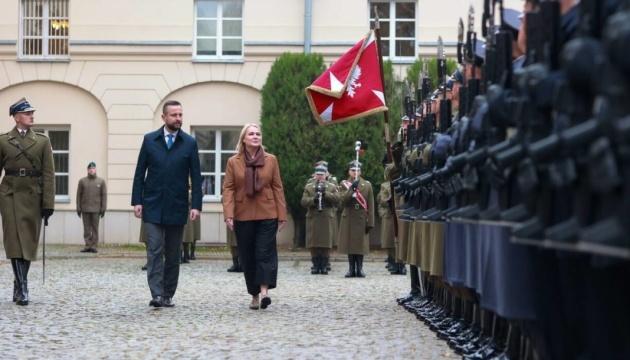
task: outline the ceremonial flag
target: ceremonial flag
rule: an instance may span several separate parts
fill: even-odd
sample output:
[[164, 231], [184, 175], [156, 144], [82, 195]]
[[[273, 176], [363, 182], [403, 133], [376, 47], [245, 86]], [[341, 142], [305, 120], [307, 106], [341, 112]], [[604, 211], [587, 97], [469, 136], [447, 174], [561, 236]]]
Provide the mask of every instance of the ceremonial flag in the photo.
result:
[[384, 95], [379, 58], [379, 51], [374, 31], [370, 31], [367, 35], [334, 63], [309, 86], [305, 89], [307, 98], [313, 115], [321, 125], [327, 125], [367, 116], [379, 112], [387, 111]]

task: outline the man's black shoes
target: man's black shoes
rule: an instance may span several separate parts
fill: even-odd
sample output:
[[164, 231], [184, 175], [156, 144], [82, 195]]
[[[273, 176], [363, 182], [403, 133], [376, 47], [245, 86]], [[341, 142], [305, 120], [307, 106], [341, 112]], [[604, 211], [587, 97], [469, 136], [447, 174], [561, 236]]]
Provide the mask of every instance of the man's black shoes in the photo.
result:
[[171, 297], [164, 297], [162, 301], [162, 306], [167, 307], [173, 307], [176, 305], [173, 302]]
[[158, 308], [158, 307], [162, 307], [165, 305], [161, 296], [156, 296], [150, 301], [149, 306], [152, 306]]

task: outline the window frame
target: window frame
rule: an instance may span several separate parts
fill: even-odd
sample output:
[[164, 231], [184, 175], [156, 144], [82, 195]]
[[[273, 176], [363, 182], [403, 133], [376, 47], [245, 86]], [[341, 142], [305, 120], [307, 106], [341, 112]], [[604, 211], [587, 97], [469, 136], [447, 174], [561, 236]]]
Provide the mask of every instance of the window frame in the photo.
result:
[[68, 150], [55, 150], [53, 147], [53, 158], [55, 154], [68, 154], [68, 172], [59, 172], [55, 168], [55, 178], [58, 176], [63, 176], [67, 177], [68, 181], [68, 195], [60, 195], [55, 192], [55, 203], [70, 203], [70, 175], [71, 155], [70, 151], [71, 137], [71, 130], [70, 126], [66, 126], [54, 125], [52, 126], [45, 125], [41, 126], [33, 126], [32, 131], [42, 133], [48, 137], [50, 131], [66, 131], [68, 134]]
[[[198, 18], [198, 10], [199, 0], [195, 0], [194, 5], [193, 47], [193, 60], [202, 61], [206, 60], [210, 61], [225, 60], [231, 61], [236, 60], [242, 60], [244, 56], [243, 12], [244, 0], [209, 0], [217, 3], [217, 18]], [[212, 20], [216, 21], [216, 36], [212, 37], [201, 37], [204, 38], [214, 38], [216, 41], [216, 55], [199, 55], [198, 53], [197, 42], [199, 38], [197, 31], [198, 29], [198, 21], [201, 20]], [[223, 35], [223, 20], [241, 20], [241, 34], [240, 38], [241, 42], [241, 55], [223, 55], [223, 45], [222, 40], [227, 39], [238, 39], [238, 36], [227, 36]], [[241, 5], [241, 17], [223, 17], [223, 3], [227, 2], [239, 2]]]
[[201, 176], [215, 176], [215, 181], [214, 188], [215, 194], [213, 195], [203, 194], [203, 202], [210, 202], [217, 203], [222, 201], [222, 184], [221, 180], [225, 175], [225, 169], [221, 169], [222, 155], [227, 154], [233, 155], [237, 153], [235, 149], [223, 149], [222, 138], [222, 131], [234, 131], [238, 133], [240, 128], [236, 127], [226, 127], [204, 126], [194, 126], [191, 130], [192, 135], [196, 140], [197, 132], [200, 131], [213, 131], [215, 134], [215, 146], [213, 150], [199, 148], [199, 155], [204, 154], [215, 154], [214, 164], [215, 172], [207, 172], [201, 171]]
[[[389, 54], [382, 54], [384, 59], [391, 60], [395, 62], [399, 62], [414, 61], [419, 52], [417, 44], [418, 32], [418, 6], [417, 1], [413, 0], [369, 0], [368, 9], [368, 25], [370, 26], [375, 18], [371, 17], [371, 8], [373, 3], [385, 3], [389, 4], [389, 18], [379, 18], [379, 20], [384, 20], [388, 21], [389, 29], [389, 35], [386, 40], [382, 38], [383, 42], [387, 40], [389, 47]], [[395, 47], [396, 41], [413, 41], [414, 54], [410, 56], [396, 56], [396, 49]], [[398, 18], [396, 12], [396, 3], [411, 3], [414, 7], [414, 18]], [[399, 23], [414, 23], [414, 37], [396, 37], [396, 24]]]
[[[41, 54], [34, 55], [32, 54], [24, 54], [24, 43], [25, 37], [24, 33], [25, 7], [26, 3], [34, 0], [19, 0], [18, 42], [17, 50], [18, 52], [18, 58], [24, 60], [68, 60], [70, 57], [69, 45], [70, 41], [70, 16], [69, 12], [70, 8], [70, 0], [58, 0], [66, 3], [67, 9], [67, 17], [53, 17], [53, 19], [60, 19], [67, 20], [68, 24], [68, 36], [58, 36], [50, 35], [49, 28], [51, 19], [50, 12], [50, 0], [42, 0], [42, 32], [41, 37], [37, 36], [32, 36], [29, 38], [41, 38], [42, 44], [42, 49]], [[62, 55], [50, 55], [49, 42], [52, 39], [65, 39], [69, 53]]]

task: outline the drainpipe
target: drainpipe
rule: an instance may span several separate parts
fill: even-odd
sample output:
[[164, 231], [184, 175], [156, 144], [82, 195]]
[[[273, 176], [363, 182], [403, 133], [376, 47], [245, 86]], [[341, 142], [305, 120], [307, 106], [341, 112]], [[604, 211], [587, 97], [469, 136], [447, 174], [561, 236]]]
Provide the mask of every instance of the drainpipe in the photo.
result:
[[312, 0], [305, 0], [304, 7], [305, 5], [304, 26], [304, 53], [308, 54], [311, 53], [312, 33]]

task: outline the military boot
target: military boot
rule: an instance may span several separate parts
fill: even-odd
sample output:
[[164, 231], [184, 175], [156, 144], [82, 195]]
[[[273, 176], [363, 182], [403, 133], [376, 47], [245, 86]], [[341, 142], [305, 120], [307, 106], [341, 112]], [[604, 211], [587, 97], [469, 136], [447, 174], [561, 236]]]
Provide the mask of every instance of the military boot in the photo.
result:
[[24, 306], [29, 304], [29, 298], [27, 281], [28, 271], [30, 267], [30, 261], [23, 259], [17, 259], [16, 265], [17, 271], [18, 283], [19, 287], [16, 302], [17, 306], [18, 305]]
[[327, 256], [321, 255], [320, 256], [320, 264], [319, 262], [320, 268], [320, 274], [327, 275], [329, 270], [329, 259]]
[[364, 255], [355, 255], [356, 273], [356, 277], [364, 278], [366, 276], [364, 272], [362, 271], [363, 261]]
[[314, 255], [311, 259], [312, 261], [311, 274], [315, 275], [320, 273], [319, 264], [319, 255], [315, 256]]
[[355, 262], [355, 255], [348, 254], [348, 258], [349, 268], [348, 272], [345, 275], [346, 278], [356, 277]]
[[227, 272], [242, 272], [242, 270], [239, 263], [238, 256], [232, 257], [233, 263], [231, 267], [227, 269]]
[[17, 301], [19, 292], [20, 285], [19, 284], [17, 270], [17, 260], [19, 259], [11, 258], [11, 262], [13, 270], [14, 276], [14, 280], [13, 284], [14, 284], [12, 301], [15, 303]]
[[191, 262], [189, 261], [190, 255], [189, 256], [190, 247], [190, 243], [183, 243], [182, 245], [183, 248], [181, 262], [183, 264]]
[[397, 275], [406, 275], [407, 273], [406, 267], [404, 263], [400, 262], [402, 263], [397, 263], [398, 271], [397, 270]]
[[387, 259], [386, 260], [386, 264], [385, 266], [388, 271], [393, 272], [394, 270], [395, 263], [393, 257], [388, 255]]
[[190, 255], [189, 259], [192, 260], [196, 260], [195, 252], [196, 246], [196, 241], [192, 241], [194, 242], [190, 243]]

